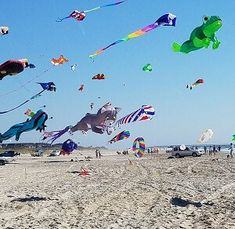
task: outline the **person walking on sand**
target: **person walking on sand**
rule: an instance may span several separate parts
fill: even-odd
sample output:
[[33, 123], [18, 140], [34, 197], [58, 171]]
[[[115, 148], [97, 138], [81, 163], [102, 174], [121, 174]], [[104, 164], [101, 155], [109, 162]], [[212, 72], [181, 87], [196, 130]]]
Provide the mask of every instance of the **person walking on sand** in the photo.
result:
[[230, 147], [229, 148], [230, 152], [229, 155], [230, 153], [230, 158], [233, 158], [233, 154], [234, 148], [233, 143], [230, 143]]
[[99, 150], [97, 149], [95, 150], [96, 158], [99, 158]]

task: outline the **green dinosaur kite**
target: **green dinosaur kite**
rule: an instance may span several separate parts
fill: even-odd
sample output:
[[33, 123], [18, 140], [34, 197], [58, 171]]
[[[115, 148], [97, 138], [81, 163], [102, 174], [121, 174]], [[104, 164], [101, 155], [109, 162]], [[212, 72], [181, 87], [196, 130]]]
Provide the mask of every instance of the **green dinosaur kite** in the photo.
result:
[[213, 16], [209, 17], [205, 16], [202, 25], [194, 29], [191, 34], [189, 40], [186, 41], [181, 45], [175, 42], [173, 43], [172, 48], [174, 52], [179, 52], [186, 53], [203, 48], [208, 48], [210, 44], [211, 40], [213, 42], [212, 47], [213, 49], [217, 49], [220, 45], [220, 41], [216, 38], [215, 33], [216, 32], [221, 28], [222, 24], [222, 20], [217, 16]]

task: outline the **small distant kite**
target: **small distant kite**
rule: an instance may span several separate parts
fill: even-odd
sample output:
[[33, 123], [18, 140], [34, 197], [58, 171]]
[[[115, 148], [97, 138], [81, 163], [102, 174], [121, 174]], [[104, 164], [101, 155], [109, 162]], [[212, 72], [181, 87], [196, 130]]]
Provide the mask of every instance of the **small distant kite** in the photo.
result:
[[146, 64], [143, 68], [142, 70], [146, 72], [151, 72], [152, 70], [152, 65], [150, 64]]
[[135, 156], [139, 158], [144, 156], [145, 148], [145, 143], [143, 138], [141, 137], [139, 137], [135, 139], [133, 143], [132, 150], [135, 152]]
[[111, 144], [118, 141], [126, 139], [130, 137], [130, 132], [125, 130], [125, 131], [120, 132], [119, 134], [112, 138], [109, 142]]
[[201, 143], [205, 143], [211, 139], [213, 135], [213, 131], [210, 129], [206, 129], [199, 138], [197, 142], [201, 144]]
[[107, 7], [114, 6], [118, 5], [126, 1], [126, 0], [122, 1], [119, 1], [115, 3], [105, 5], [96, 7], [88, 10], [82, 11], [75, 10], [68, 16], [60, 19], [59, 17], [57, 21], [57, 22], [61, 22], [66, 19], [71, 18], [73, 18], [78, 21], [83, 21], [85, 19], [86, 15], [86, 13], [87, 13]]
[[77, 64], [75, 64], [71, 66], [71, 70], [74, 71], [76, 70]]
[[79, 147], [78, 146], [78, 145], [70, 139], [66, 140], [62, 145], [62, 147], [60, 153], [61, 154], [63, 155], [70, 154]]
[[84, 84], [81, 84], [79, 90], [80, 91], [82, 92], [84, 89]]
[[210, 16], [212, 17], [205, 16], [202, 25], [194, 29], [191, 34], [189, 40], [186, 41], [181, 45], [175, 42], [172, 45], [172, 50], [175, 52], [189, 53], [189, 52], [197, 50], [203, 48], [208, 48], [211, 42], [213, 43], [212, 48], [216, 50], [219, 46], [221, 42], [216, 38], [215, 33], [221, 28], [222, 24], [222, 20], [217, 16]]
[[202, 79], [198, 79], [198, 80], [193, 83], [194, 84], [188, 85], [185, 87], [188, 88], [191, 90], [195, 87], [204, 83], [204, 80]]
[[18, 141], [20, 137], [20, 135], [24, 132], [30, 131], [34, 129], [39, 130], [40, 132], [45, 129], [46, 126], [45, 123], [48, 118], [48, 116], [44, 111], [40, 110], [30, 119], [27, 119], [25, 122], [17, 124], [13, 126], [4, 133], [2, 134], [0, 134], [0, 143], [11, 138], [11, 137], [15, 136], [15, 140]]
[[104, 74], [98, 74], [94, 76], [93, 75], [92, 80], [104, 80], [106, 78]]
[[24, 114], [32, 118], [35, 114], [31, 109], [27, 109]]
[[110, 47], [125, 41], [125, 42], [131, 40], [129, 39], [135, 38], [141, 36], [150, 31], [160, 26], [175, 26], [176, 22], [176, 16], [170, 13], [163, 15], [154, 22], [154, 23], [147, 26], [137, 31], [130, 34], [123, 38], [112, 43], [104, 48], [101, 49], [97, 51], [89, 56], [91, 58], [93, 58], [100, 54]]
[[43, 89], [44, 90], [42, 90], [38, 93], [34, 95], [33, 96], [22, 103], [15, 107], [5, 111], [0, 111], [0, 115], [3, 114], [10, 112], [17, 109], [18, 108], [22, 106], [32, 100], [37, 98], [45, 91], [56, 91], [56, 88], [54, 83], [53, 82], [50, 82], [46, 83], [37, 83], [40, 84]]
[[149, 105], [143, 105], [141, 108], [135, 111], [128, 115], [127, 115], [120, 119], [116, 122], [116, 126], [118, 126], [118, 127], [123, 124], [126, 124], [132, 122], [147, 120], [151, 120], [155, 114], [155, 110], [154, 110], [153, 106]]
[[90, 105], [91, 111], [93, 109], [94, 105], [93, 101]]
[[235, 135], [232, 136], [232, 141], [235, 141]]
[[59, 55], [61, 56], [57, 59], [53, 58], [51, 61], [52, 64], [56, 66], [62, 64], [63, 64], [69, 61], [70, 60], [66, 59], [63, 55]]
[[0, 65], [0, 80], [2, 80], [5, 76], [10, 75], [15, 75], [23, 71], [24, 71], [24, 69], [29, 67], [30, 68], [34, 68], [36, 67], [32, 64], [29, 64], [28, 60], [26, 59], [20, 59], [18, 60], [9, 60]]
[[9, 33], [9, 28], [6, 26], [1, 26], [0, 29], [0, 34], [1, 36], [5, 35]]

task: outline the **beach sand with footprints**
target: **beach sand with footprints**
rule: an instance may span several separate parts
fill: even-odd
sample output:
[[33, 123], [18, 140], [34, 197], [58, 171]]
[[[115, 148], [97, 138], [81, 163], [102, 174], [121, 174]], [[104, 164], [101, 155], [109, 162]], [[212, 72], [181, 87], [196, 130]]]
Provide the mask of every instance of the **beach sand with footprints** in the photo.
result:
[[[227, 159], [225, 154], [220, 154], [210, 157], [206, 155], [194, 158], [167, 159], [168, 155], [164, 153], [148, 155], [138, 160], [131, 155], [118, 155], [113, 151], [102, 150], [102, 159], [96, 159], [94, 151], [77, 152], [68, 156], [50, 157], [32, 157], [28, 155], [21, 155], [11, 163], [0, 167], [0, 179], [1, 183], [0, 196], [0, 228], [122, 228], [195, 228], [199, 229], [210, 228], [235, 228], [235, 159]], [[89, 172], [85, 177], [78, 174], [83, 170]], [[93, 157], [86, 160], [84, 155]]]

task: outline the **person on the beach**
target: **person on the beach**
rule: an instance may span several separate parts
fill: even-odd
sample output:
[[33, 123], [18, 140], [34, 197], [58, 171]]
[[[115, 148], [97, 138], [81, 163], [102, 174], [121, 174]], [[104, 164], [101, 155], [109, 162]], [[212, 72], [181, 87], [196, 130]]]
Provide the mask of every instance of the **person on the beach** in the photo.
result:
[[209, 156], [212, 155], [212, 146], [209, 146]]
[[206, 154], [207, 150], [207, 147], [205, 145], [204, 147], [204, 151]]
[[215, 156], [216, 151], [216, 147], [217, 146], [213, 145], [213, 152]]
[[99, 156], [99, 150], [97, 149], [95, 150], [96, 156], [97, 159]]
[[218, 149], [219, 153], [221, 150], [221, 146], [219, 144]]
[[233, 154], [234, 148], [233, 143], [230, 143], [230, 148], [229, 146], [230, 153], [229, 154], [230, 158], [233, 158]]

